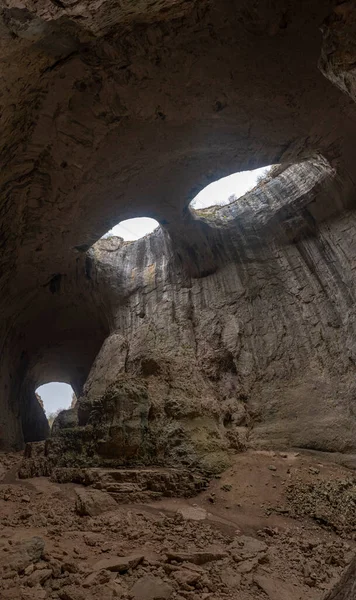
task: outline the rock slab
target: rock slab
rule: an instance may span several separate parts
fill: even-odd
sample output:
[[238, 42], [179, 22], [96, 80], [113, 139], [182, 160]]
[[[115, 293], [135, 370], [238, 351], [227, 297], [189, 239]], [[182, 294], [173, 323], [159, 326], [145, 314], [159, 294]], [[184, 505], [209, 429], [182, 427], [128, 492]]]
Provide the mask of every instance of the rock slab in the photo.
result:
[[108, 493], [98, 490], [82, 488], [76, 488], [75, 491], [77, 495], [76, 502], [76, 512], [82, 516], [96, 516], [108, 511], [117, 509], [117, 504], [113, 498]]

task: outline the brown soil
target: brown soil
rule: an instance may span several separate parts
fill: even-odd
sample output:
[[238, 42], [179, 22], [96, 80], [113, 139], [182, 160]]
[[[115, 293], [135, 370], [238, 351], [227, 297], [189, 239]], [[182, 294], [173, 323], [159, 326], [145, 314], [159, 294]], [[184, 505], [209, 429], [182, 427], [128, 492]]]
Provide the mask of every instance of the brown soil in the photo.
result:
[[[45, 478], [18, 480], [16, 474], [21, 455], [0, 455], [0, 567], [2, 574], [0, 598], [5, 600], [40, 599], [83, 600], [121, 598], [144, 600], [163, 598], [202, 600], [284, 600], [321, 599], [339, 577], [354, 555], [356, 526], [350, 517], [355, 488], [354, 471], [333, 462], [327, 455], [292, 452], [281, 453], [249, 451], [234, 458], [233, 466], [196, 498], [167, 498], [145, 504], [120, 504], [114, 509], [94, 517], [80, 517], [75, 510], [77, 484], [56, 484]], [[45, 549], [36, 550], [43, 543]]]

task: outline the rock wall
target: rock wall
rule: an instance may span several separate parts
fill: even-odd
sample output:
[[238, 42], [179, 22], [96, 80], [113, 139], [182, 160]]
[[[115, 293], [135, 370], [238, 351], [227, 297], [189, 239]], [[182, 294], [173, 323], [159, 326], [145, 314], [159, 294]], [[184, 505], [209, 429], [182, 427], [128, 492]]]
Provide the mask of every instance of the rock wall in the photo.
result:
[[355, 315], [354, 311], [355, 279], [355, 213], [351, 206], [335, 216], [336, 199], [342, 197], [342, 187], [334, 169], [321, 157], [286, 168], [275, 169], [270, 179], [231, 205], [187, 214], [186, 233], [179, 245], [167, 230], [161, 228], [137, 242], [127, 243], [115, 237], [98, 241], [89, 253], [95, 285], [109, 298], [114, 326], [97, 356], [76, 407], [58, 419], [54, 427], [53, 454], [58, 453], [58, 443], [73, 456], [79, 451], [88, 464], [116, 461], [122, 464], [134, 462], [174, 464], [181, 462], [210, 472], [221, 470], [229, 462], [229, 453], [248, 447], [300, 447], [342, 452], [355, 450], [356, 421], [353, 408], [355, 392]]
[[50, 428], [44, 409], [42, 401], [40, 402], [37, 394], [33, 392], [33, 388], [32, 386], [24, 393], [25, 389], [22, 390], [23, 396], [22, 401], [21, 422], [22, 430], [24, 438], [24, 442], [37, 442], [46, 439], [50, 434]]

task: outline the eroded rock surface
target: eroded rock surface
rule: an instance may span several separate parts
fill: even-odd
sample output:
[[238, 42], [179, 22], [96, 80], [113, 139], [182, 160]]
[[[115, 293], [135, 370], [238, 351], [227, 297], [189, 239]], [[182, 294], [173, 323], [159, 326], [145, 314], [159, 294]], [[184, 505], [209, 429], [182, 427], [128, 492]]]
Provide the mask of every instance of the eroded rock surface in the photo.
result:
[[[287, 480], [309, 482], [312, 469], [319, 470], [318, 478], [344, 480], [351, 471], [333, 463], [321, 453], [316, 456], [291, 452], [283, 454], [248, 450], [244, 455], [235, 455], [232, 467], [209, 484], [209, 488], [194, 498], [162, 498], [157, 502], [116, 504], [112, 510], [94, 516], [78, 515], [76, 508], [77, 484], [57, 484], [45, 478], [35, 478], [24, 481], [11, 478], [13, 461], [20, 460], [20, 455], [0, 458], [5, 480], [0, 480], [0, 597], [5, 600], [98, 600], [162, 598], [177, 600], [201, 597], [207, 600], [255, 600], [259, 597], [270, 600], [319, 600], [329, 593], [328, 599], [352, 600], [352, 595], [335, 596], [331, 590], [341, 590], [339, 581], [350, 582], [343, 589], [352, 591], [355, 545], [352, 530], [336, 531], [305, 516], [277, 515], [266, 510], [268, 505], [283, 506], [288, 502]], [[189, 509], [198, 510], [205, 515], [203, 519], [190, 519]], [[338, 508], [340, 515], [343, 509], [341, 503]]]
[[[208, 474], [219, 472], [228, 465], [232, 452], [245, 450], [249, 446], [295, 446], [343, 452], [354, 448], [356, 425], [349, 408], [354, 394], [354, 381], [353, 248], [354, 214], [351, 208], [337, 215], [332, 201], [341, 190], [336, 171], [323, 158], [315, 157], [297, 165], [276, 169], [266, 182], [231, 205], [187, 216], [187, 238], [176, 238], [177, 233], [160, 230], [134, 243], [122, 243], [119, 238], [98, 241], [89, 252], [91, 275], [97, 290], [109, 295], [115, 325], [99, 351], [75, 408], [63, 412], [56, 420], [45, 453], [52, 460], [51, 467], [86, 467], [145, 465], [189, 465]], [[211, 273], [201, 274], [206, 265]]]

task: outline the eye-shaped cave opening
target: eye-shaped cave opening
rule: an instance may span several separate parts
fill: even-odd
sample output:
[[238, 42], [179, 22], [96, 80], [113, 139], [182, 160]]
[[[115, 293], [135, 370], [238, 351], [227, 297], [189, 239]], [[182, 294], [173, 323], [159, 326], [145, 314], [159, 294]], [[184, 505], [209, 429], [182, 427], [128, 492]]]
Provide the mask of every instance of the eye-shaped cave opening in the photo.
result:
[[269, 180], [269, 175], [271, 170], [278, 165], [270, 165], [256, 169], [247, 171], [237, 172], [217, 180], [208, 185], [196, 195], [190, 203], [190, 208], [196, 210], [206, 209], [215, 206], [223, 206], [234, 202], [259, 185]]
[[323, 220], [329, 218], [335, 210], [335, 198], [341, 197], [335, 169], [320, 153], [314, 153], [293, 163], [289, 162], [266, 166], [253, 171], [236, 173], [208, 185], [184, 207], [182, 221], [174, 222], [168, 230], [173, 243], [177, 265], [190, 277], [199, 278], [212, 274], [229, 261], [234, 262], [237, 255], [242, 256], [245, 251], [246, 245], [257, 250], [262, 240], [278, 239], [281, 243], [296, 242], [303, 237], [314, 236], [316, 231], [315, 223], [319, 220], [321, 211]]
[[106, 234], [103, 235], [101, 239], [107, 239], [113, 237], [118, 237], [127, 242], [136, 241], [151, 233], [160, 226], [157, 220], [150, 217], [137, 217], [135, 218], [127, 219], [120, 222], [109, 230]]
[[35, 392], [36, 397], [45, 414], [50, 427], [51, 429], [55, 419], [62, 410], [66, 410], [75, 406], [77, 399], [77, 397], [71, 385], [63, 382], [54, 381], [42, 385], [37, 388]]

